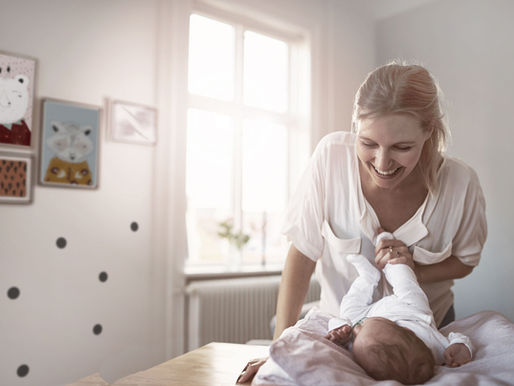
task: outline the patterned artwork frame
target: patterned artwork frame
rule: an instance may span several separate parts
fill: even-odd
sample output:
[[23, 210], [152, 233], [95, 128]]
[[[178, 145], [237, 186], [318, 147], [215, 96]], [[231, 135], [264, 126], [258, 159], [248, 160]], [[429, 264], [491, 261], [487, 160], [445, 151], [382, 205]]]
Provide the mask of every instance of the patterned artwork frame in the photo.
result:
[[68, 101], [46, 98], [42, 98], [41, 144], [39, 170], [39, 184], [47, 186], [92, 189], [98, 188], [99, 176], [99, 164], [101, 117], [101, 108], [98, 106]]
[[0, 204], [28, 204], [32, 202], [32, 159], [30, 156], [22, 155], [15, 155], [0, 153]]
[[157, 109], [153, 107], [131, 102], [116, 100], [110, 100], [108, 103], [110, 136], [110, 140], [117, 142], [122, 142], [127, 143], [154, 146], [157, 142]]
[[9, 150], [32, 150], [33, 146], [36, 141], [34, 137], [34, 97], [36, 94], [36, 74], [37, 60], [33, 58], [11, 53], [0, 51], [0, 95], [6, 107], [0, 110], [0, 146]]

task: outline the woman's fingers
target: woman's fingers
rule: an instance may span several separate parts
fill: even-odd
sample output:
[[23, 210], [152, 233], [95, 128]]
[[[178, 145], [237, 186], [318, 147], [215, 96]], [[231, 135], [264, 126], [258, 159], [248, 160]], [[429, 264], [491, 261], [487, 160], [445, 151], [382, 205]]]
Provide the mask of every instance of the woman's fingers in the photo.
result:
[[393, 239], [383, 239], [376, 245], [375, 250], [375, 254], [377, 254], [380, 250], [385, 249], [390, 247], [397, 248], [402, 247], [406, 247], [406, 246], [401, 240]]
[[258, 358], [260, 359], [255, 359], [247, 363], [247, 364], [239, 376], [236, 382], [237, 383], [245, 383], [251, 381], [261, 366], [266, 362], [267, 358]]
[[381, 240], [381, 242], [377, 245], [375, 261], [376, 264], [379, 269], [383, 269], [387, 263], [397, 264], [401, 263], [409, 265], [410, 267], [414, 269], [414, 266], [411, 253], [410, 252], [405, 244], [399, 240]]

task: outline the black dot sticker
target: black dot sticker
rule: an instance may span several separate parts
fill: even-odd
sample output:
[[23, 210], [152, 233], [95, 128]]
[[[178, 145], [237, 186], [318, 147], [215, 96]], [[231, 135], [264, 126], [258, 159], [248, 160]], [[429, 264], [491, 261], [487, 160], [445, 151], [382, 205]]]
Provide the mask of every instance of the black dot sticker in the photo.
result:
[[20, 294], [20, 290], [16, 287], [11, 287], [7, 292], [7, 294], [10, 299], [14, 299], [18, 298]]
[[137, 222], [132, 222], [130, 226], [131, 230], [135, 232], [139, 229], [139, 226]]
[[20, 365], [17, 370], [17, 375], [20, 377], [25, 377], [29, 372], [29, 367], [25, 364], [21, 365]]
[[62, 237], [60, 237], [56, 240], [56, 244], [58, 248], [62, 249], [66, 247], [67, 243], [66, 239]]
[[99, 274], [99, 280], [102, 282], [106, 282], [108, 278], [108, 274], [104, 271]]
[[93, 328], [93, 333], [96, 335], [98, 335], [102, 333], [102, 326], [100, 324], [96, 324]]

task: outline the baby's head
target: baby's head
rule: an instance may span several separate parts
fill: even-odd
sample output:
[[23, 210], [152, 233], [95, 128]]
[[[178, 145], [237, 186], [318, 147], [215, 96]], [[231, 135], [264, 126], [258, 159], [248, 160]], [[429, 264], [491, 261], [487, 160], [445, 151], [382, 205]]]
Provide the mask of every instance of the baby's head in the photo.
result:
[[422, 340], [417, 337], [411, 330], [402, 327], [387, 319], [379, 317], [372, 317], [364, 320], [363, 324], [354, 327], [353, 355], [357, 363], [372, 377], [377, 380], [396, 380], [404, 384], [415, 384], [424, 383], [434, 375], [435, 360], [431, 351]]

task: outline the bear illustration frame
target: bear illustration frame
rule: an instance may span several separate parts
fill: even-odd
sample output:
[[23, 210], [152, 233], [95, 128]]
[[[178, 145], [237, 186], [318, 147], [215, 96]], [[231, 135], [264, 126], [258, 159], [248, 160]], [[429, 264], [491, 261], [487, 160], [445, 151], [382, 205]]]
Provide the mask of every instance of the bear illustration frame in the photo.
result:
[[34, 131], [34, 118], [35, 98], [37, 86], [36, 76], [37, 68], [37, 59], [27, 56], [0, 51], [0, 95], [4, 100], [8, 102], [8, 108], [0, 110], [0, 148], [9, 151], [23, 150], [32, 151], [36, 142]]
[[11, 153], [0, 152], [0, 204], [30, 204], [32, 201], [32, 157], [27, 155], [14, 155]]
[[118, 100], [109, 100], [108, 102], [110, 137], [111, 141], [145, 145], [155, 145], [157, 142], [157, 110], [156, 108], [140, 104]]
[[39, 175], [39, 184], [46, 186], [93, 189], [98, 188], [99, 174], [99, 157], [101, 114], [101, 107], [80, 103], [47, 98], [43, 98], [41, 108], [42, 112]]

